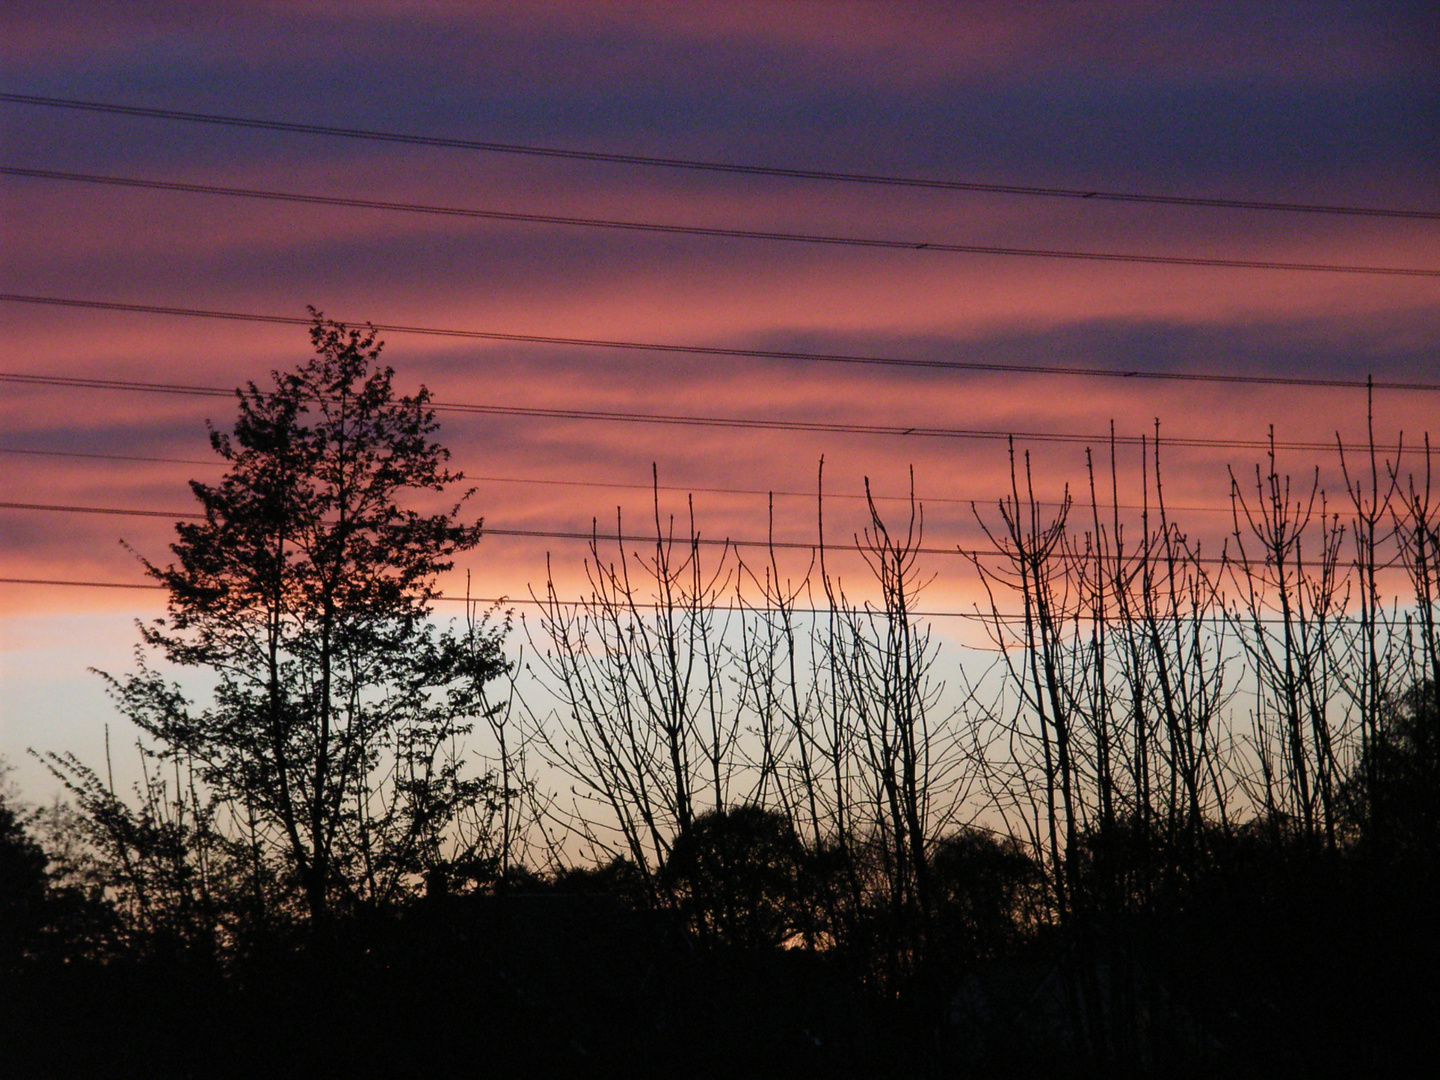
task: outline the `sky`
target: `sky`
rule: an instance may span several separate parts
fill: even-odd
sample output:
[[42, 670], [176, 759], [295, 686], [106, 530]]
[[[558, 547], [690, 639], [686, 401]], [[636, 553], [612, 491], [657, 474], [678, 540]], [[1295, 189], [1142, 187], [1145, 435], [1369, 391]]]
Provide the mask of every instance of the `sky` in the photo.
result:
[[[1218, 549], [1226, 528], [1230, 470], [1252, 476], [1260, 440], [1331, 445], [1366, 430], [1366, 395], [1357, 389], [1026, 373], [1015, 366], [1397, 382], [1440, 382], [1440, 17], [1431, 3], [740, 2], [695, 4], [600, 2], [100, 3], [11, 1], [0, 16], [0, 93], [33, 99], [0, 101], [0, 167], [24, 170], [567, 218], [892, 241], [876, 247], [607, 228], [301, 203], [1, 174], [4, 374], [229, 388], [302, 362], [309, 347], [303, 326], [75, 306], [74, 301], [304, 318], [309, 304], [344, 322], [701, 347], [710, 355], [384, 332], [398, 388], [429, 386], [438, 402], [627, 414], [628, 420], [443, 412], [441, 437], [477, 490], [470, 504], [493, 530], [445, 587], [523, 600], [552, 573], [561, 596], [582, 589], [584, 544], [505, 531], [577, 532], [654, 523], [654, 475], [662, 517], [690, 512], [707, 538], [814, 540], [816, 476], [823, 458], [827, 538], [851, 538], [864, 527], [866, 479], [891, 524], [903, 519], [912, 471], [930, 547], [974, 546], [1008, 484], [1006, 434], [1030, 461], [1042, 499], [1083, 486], [1086, 447], [1108, 457], [1105, 436], [1163, 433], [1167, 496], [1192, 534]], [[125, 671], [140, 620], [162, 613], [157, 593], [92, 584], [141, 585], [136, 553], [163, 562], [176, 514], [193, 509], [187, 479], [217, 476], [205, 431], [234, 417], [226, 398], [7, 381], [0, 399], [0, 753], [33, 791], [47, 782], [26, 748], [99, 755], [114, 714], [92, 669]], [[528, 147], [945, 182], [948, 188], [653, 166], [200, 123], [55, 106], [55, 99]], [[1432, 276], [1188, 265], [935, 250], [938, 245], [1430, 271]], [[1437, 393], [1382, 390], [1374, 399], [1379, 438], [1435, 431]], [[979, 595], [962, 558], [934, 556], [925, 608], [964, 611]], [[1192, 205], [1198, 199], [1430, 212], [1424, 217]], [[1282, 450], [1281, 468], [1336, 482], [1332, 450]], [[1186, 204], [954, 189], [954, 184], [1163, 196]], [[826, 425], [821, 431], [639, 422], [640, 415]], [[996, 365], [1000, 370], [838, 363], [821, 354]], [[1138, 497], [1138, 451], [1120, 447], [1121, 502]], [[863, 565], [853, 557], [839, 567], [864, 595]], [[727, 349], [792, 353], [789, 358], [725, 355]]]

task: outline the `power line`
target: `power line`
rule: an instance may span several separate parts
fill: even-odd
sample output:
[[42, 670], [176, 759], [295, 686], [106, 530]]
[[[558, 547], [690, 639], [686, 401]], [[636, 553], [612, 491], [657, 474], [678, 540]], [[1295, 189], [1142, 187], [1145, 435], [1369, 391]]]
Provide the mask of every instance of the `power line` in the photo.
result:
[[[782, 489], [742, 488], [702, 485], [646, 484], [630, 482], [466, 474], [466, 481], [534, 486], [548, 486], [667, 492], [690, 494], [709, 494], [789, 498], [813, 501], [820, 497], [820, 492]], [[221, 467], [226, 463], [222, 459], [194, 459], [152, 456], [14, 448], [0, 446], [0, 454], [194, 465]], [[914, 496], [916, 504], [988, 505], [1002, 499], [1003, 495], [990, 494], [976, 497], [938, 496]], [[825, 492], [822, 497], [827, 500], [893, 502], [910, 502], [910, 496], [869, 495]], [[1230, 513], [1229, 507], [1166, 504], [1166, 509], [1173, 512]], [[1137, 504], [1101, 504], [1101, 510], [1159, 510], [1159, 505], [1148, 507]], [[1059, 502], [1051, 500], [1035, 500], [1039, 506], [1060, 506]]]
[[[602, 532], [597, 527], [590, 530], [549, 530], [494, 527], [485, 526], [483, 536], [516, 539], [543, 539], [646, 546], [658, 543], [739, 550], [748, 549], [818, 552], [848, 553], [857, 550], [858, 543], [825, 544], [809, 541], [761, 540], [700, 535], [668, 537], [634, 533]], [[205, 514], [64, 504], [47, 504], [0, 501], [0, 510], [8, 510], [147, 517], [190, 520], [206, 520]], [[918, 555], [955, 556], [969, 559], [1008, 558], [1010, 553], [993, 548], [967, 548], [957, 545], [942, 547], [917, 545], [909, 550]], [[1184, 560], [1189, 563], [1232, 567], [1238, 561], [1232, 558], [1191, 555]], [[1104, 561], [1127, 564], [1141, 553], [1133, 548], [1128, 555], [1116, 554], [1104, 556]], [[1414, 569], [1414, 564], [1397, 560], [1384, 563], [1387, 569]], [[1081, 557], [1087, 562], [1100, 559], [1099, 555], [1092, 554]]]
[[[649, 545], [658, 542], [655, 535], [602, 532], [597, 530], [548, 530], [487, 527], [482, 531], [485, 536], [518, 539], [540, 539]], [[27, 511], [146, 517], [189, 520], [207, 520], [204, 514], [193, 512], [179, 512], [66, 504], [49, 504], [0, 501], [0, 509]], [[730, 549], [762, 549], [818, 551], [822, 545], [814, 542], [740, 539], [695, 536], [678, 538], [674, 541], [682, 546], [694, 545]], [[954, 547], [922, 547], [914, 548], [916, 554], [972, 557], [994, 554], [994, 552]], [[830, 545], [828, 549], [840, 552], [851, 550], [849, 544]]]
[[[752, 418], [627, 412], [530, 406], [505, 406], [431, 400], [430, 406], [438, 412], [530, 419], [555, 419], [570, 422], [603, 422], [811, 433], [1085, 445], [1150, 446], [1154, 441], [1152, 436], [1015, 431]], [[0, 382], [35, 385], [232, 398], [235, 392], [224, 388], [108, 379], [33, 375], [25, 373], [0, 372]], [[1175, 436], [1161, 440], [1165, 446], [1187, 448], [1328, 452], [1336, 449], [1335, 443], [1323, 442], [1249, 440]]]
[[254, 118], [16, 93], [0, 93], [0, 102], [229, 127], [549, 158], [728, 174], [1018, 196], [1058, 198], [1200, 208], [1288, 212], [1440, 221], [1440, 211], [1336, 204], [1244, 199], [992, 183], [738, 163], [549, 147]]
[[[487, 527], [483, 531], [484, 536], [517, 539], [541, 539], [647, 545], [657, 543], [657, 537], [653, 535], [574, 530], [551, 530]], [[9, 510], [145, 517], [190, 520], [206, 520], [204, 513], [178, 512], [65, 504], [48, 504], [0, 501], [0, 509]], [[674, 542], [684, 546], [692, 545], [730, 549], [761, 549], [819, 551], [819, 543], [798, 541], [737, 539], [695, 536], [678, 538]], [[955, 547], [916, 547], [915, 554], [976, 556], [993, 553]], [[842, 552], [850, 550], [850, 545], [831, 546], [831, 550]]]
[[6, 501], [0, 501], [0, 509], [55, 512], [63, 512], [106, 515], [154, 517], [173, 519], [205, 520], [205, 515], [192, 512], [175, 512], [126, 508], [118, 508], [87, 506], [68, 504], [43, 504]]
[[[714, 357], [734, 357], [1009, 374], [1048, 375], [1339, 389], [1366, 389], [1440, 393], [1440, 382], [1430, 382], [1232, 374], [1208, 372], [1174, 372], [985, 361], [926, 360], [864, 355], [615, 340], [430, 327], [367, 321], [367, 326], [381, 332], [512, 343], [539, 344]], [[289, 316], [3, 292], [0, 301], [82, 309], [310, 327], [314, 322], [309, 317]]]
[[[649, 492], [653, 490], [678, 493], [784, 497], [814, 501], [823, 494], [813, 491], [777, 490], [691, 485], [668, 485], [572, 480], [548, 478], [480, 476], [467, 473], [466, 480], [478, 482], [632, 490]], [[927, 505], [989, 505], [1008, 496], [992, 494], [973, 498], [950, 496], [914, 496], [913, 503]], [[910, 496], [869, 495], [823, 492], [824, 500], [892, 502], [910, 503]], [[1230, 507], [1200, 506], [1166, 506], [1171, 512], [1231, 513]], [[1140, 510], [1148, 508], [1137, 504], [1101, 504], [1099, 510]], [[1049, 500], [1034, 500], [1037, 506], [1061, 506], [1060, 502]], [[1159, 505], [1147, 507], [1158, 514]], [[1072, 499], [1072, 506], [1081, 507], [1081, 503]]]
[[[576, 608], [593, 604], [593, 600], [525, 597], [470, 597], [435, 594], [429, 600], [491, 606], [525, 605], [546, 608], [555, 605], [564, 608]], [[0, 577], [0, 584], [118, 589], [161, 590], [166, 587], [160, 584], [9, 577]], [[908, 616], [919, 618], [954, 618], [992, 623], [996, 621], [1011, 622], [1024, 621], [1021, 614], [944, 611], [909, 611]], [[784, 610], [795, 615], [872, 614], [874, 609], [866, 608], [853, 610], [787, 606]], [[718, 612], [748, 612], [781, 610], [732, 603], [720, 604], [705, 604], [706, 610]], [[664, 610], [664, 605], [656, 603], [627, 602], [622, 605], [625, 609], [648, 610]]]
[[157, 456], [71, 451], [48, 450], [6, 447], [0, 447], [0, 454], [53, 457], [130, 462], [195, 465], [217, 467], [223, 464], [223, 459], [193, 459]]
[[899, 240], [671, 224], [491, 210], [168, 181], [6, 166], [0, 166], [0, 175], [86, 183], [151, 190], [474, 219], [664, 234], [877, 249], [1198, 267], [1440, 278], [1440, 269], [1411, 268], [1210, 257], [1169, 256], [1077, 250]]
[[[787, 605], [783, 608], [731, 603], [705, 603], [705, 611], [724, 613], [756, 613], [819, 616], [864, 617], [885, 616], [885, 609], [868, 604], [853, 608], [802, 607]], [[593, 599], [571, 599], [530, 597], [468, 597], [437, 593], [427, 598], [432, 601], [503, 607], [522, 606], [570, 609], [606, 606]], [[1027, 618], [1024, 612], [931, 610], [908, 610], [907, 617], [931, 619], [951, 618], [993, 625], [997, 623], [1023, 625]], [[162, 584], [9, 577], [0, 577], [0, 584], [160, 591], [166, 587]], [[1287, 621], [1282, 617], [1224, 613], [1199, 615], [1183, 613], [1177, 616], [1156, 615], [1160, 621], [1202, 622], [1211, 624], [1280, 625]], [[653, 611], [667, 610], [666, 605], [654, 602], [627, 601], [614, 604], [622, 610]], [[1332, 615], [1319, 620], [1329, 624], [1359, 624], [1374, 616], [1348, 616]], [[1076, 626], [1077, 619], [1067, 618], [1059, 621], [1063, 626]], [[1088, 615], [1077, 620], [1080, 625], [1089, 625], [1092, 619]], [[1296, 617], [1292, 625], [1306, 620]]]
[[144, 589], [155, 590], [162, 589], [163, 585], [142, 583], [112, 582], [11, 577], [0, 577], [0, 584], [59, 586], [117, 589]]

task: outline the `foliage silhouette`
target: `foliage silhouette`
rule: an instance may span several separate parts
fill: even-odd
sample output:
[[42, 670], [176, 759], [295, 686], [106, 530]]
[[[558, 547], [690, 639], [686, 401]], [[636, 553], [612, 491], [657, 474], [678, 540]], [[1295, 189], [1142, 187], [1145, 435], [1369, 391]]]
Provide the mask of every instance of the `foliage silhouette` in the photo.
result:
[[[460, 519], [467, 493], [446, 495], [464, 476], [447, 468], [428, 391], [398, 396], [374, 335], [313, 315], [313, 357], [290, 372], [273, 372], [273, 386], [241, 388], [233, 434], [211, 430], [211, 445], [228, 467], [218, 484], [191, 482], [205, 520], [179, 524], [168, 567], [141, 560], [168, 593], [168, 617], [141, 627], [145, 649], [178, 666], [204, 670], [215, 681], [210, 703], [198, 708], [137, 649], [137, 671], [109, 682], [122, 711], [159, 744], [158, 756], [177, 766], [175, 798], [194, 779], [215, 802], [195, 812], [228, 815], [259, 880], [275, 860], [299, 887], [309, 918], [322, 920], [337, 902], [379, 904], [396, 899], [444, 863], [471, 863], [487, 838], [484, 826], [491, 779], [465, 776], [458, 743], [487, 709], [483, 686], [506, 671], [496, 630], [462, 633], [438, 629], [430, 618], [437, 577], [480, 539], [480, 525]], [[88, 778], [70, 768], [69, 778], [83, 788]]]
[[804, 891], [807, 853], [786, 815], [752, 805], [702, 812], [676, 839], [660, 880], [676, 896], [679, 909], [702, 940], [750, 949], [774, 948], [809, 930], [812, 904]]
[[4, 793], [0, 791], [0, 972], [14, 967], [38, 944], [44, 924], [48, 882], [46, 868], [48, 860], [45, 851], [30, 834], [15, 807], [11, 806]]
[[942, 837], [930, 859], [935, 901], [934, 928], [938, 952], [948, 963], [963, 963], [1005, 955], [1017, 948], [1039, 917], [1042, 881], [1039, 867], [1013, 838], [998, 836], [972, 827]]
[[1364, 754], [1341, 792], [1363, 850], [1380, 858], [1406, 860], [1425, 865], [1433, 874], [1440, 859], [1440, 691], [1429, 681], [1412, 684], [1397, 699], [1383, 701], [1375, 740], [1365, 747]]

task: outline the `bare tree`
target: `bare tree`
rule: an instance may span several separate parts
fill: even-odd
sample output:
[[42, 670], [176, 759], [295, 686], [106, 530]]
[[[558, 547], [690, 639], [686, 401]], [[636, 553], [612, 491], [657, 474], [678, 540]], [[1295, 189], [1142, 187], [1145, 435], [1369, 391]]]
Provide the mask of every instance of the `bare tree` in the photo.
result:
[[[591, 594], [574, 606], [560, 600], [552, 579], [547, 582], [537, 634], [531, 643], [533, 660], [560, 706], [553, 714], [530, 713], [530, 732], [549, 763], [568, 778], [585, 804], [606, 806], [624, 850], [652, 885], [677, 832], [687, 829], [700, 806], [718, 810], [727, 806], [737, 769], [736, 748], [740, 730], [724, 677], [727, 597], [734, 573], [726, 545], [713, 568], [706, 565], [692, 507], [688, 533], [677, 534], [674, 519], [662, 520], [656, 483], [654, 543], [646, 555], [630, 548], [617, 513], [616, 558], [603, 556], [597, 530], [585, 566]], [[572, 822], [595, 846], [610, 850], [588, 811], [577, 802]]]
[[1257, 679], [1253, 743], [1263, 784], [1261, 803], [1273, 820], [1294, 819], [1307, 839], [1322, 839], [1333, 851], [1335, 843], [1335, 753], [1329, 708], [1338, 691], [1329, 669], [1337, 620], [1341, 618], [1348, 599], [1338, 571], [1344, 528], [1328, 510], [1317, 476], [1292, 499], [1292, 480], [1277, 471], [1272, 429], [1267, 471], [1256, 465], [1253, 498], [1247, 498], [1232, 472], [1233, 529], [1228, 570], [1239, 594], [1231, 613]]

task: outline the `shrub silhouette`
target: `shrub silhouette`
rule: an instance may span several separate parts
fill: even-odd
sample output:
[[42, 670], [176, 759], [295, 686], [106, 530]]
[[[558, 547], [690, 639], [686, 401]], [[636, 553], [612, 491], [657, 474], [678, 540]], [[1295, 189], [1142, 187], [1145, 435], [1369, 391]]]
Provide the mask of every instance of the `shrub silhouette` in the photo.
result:
[[661, 876], [662, 884], [670, 890], [690, 926], [702, 940], [751, 949], [774, 948], [806, 930], [809, 910], [804, 885], [805, 849], [786, 815], [751, 804], [703, 812], [678, 836]]

